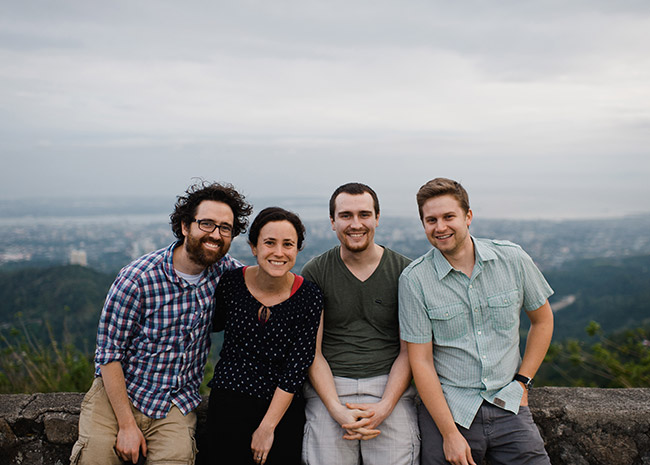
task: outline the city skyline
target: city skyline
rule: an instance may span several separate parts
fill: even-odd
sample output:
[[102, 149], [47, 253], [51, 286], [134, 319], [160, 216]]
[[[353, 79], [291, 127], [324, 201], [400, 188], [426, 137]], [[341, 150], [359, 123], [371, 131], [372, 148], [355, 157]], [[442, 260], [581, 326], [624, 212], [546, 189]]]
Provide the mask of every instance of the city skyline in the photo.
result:
[[416, 216], [415, 193], [424, 182], [439, 175], [456, 179], [467, 188], [475, 215], [488, 218], [565, 219], [616, 217], [650, 212], [646, 199], [650, 197], [650, 6], [638, 0], [510, 3], [420, 1], [298, 2], [265, 3], [256, 1], [220, 2], [118, 1], [105, 4], [72, 0], [56, 5], [45, 2], [9, 2], [0, 7], [0, 157], [0, 196], [3, 200], [36, 199], [159, 197], [173, 201], [196, 177], [233, 184], [251, 199], [327, 198], [338, 185], [351, 181], [366, 182], [377, 191], [386, 214]]

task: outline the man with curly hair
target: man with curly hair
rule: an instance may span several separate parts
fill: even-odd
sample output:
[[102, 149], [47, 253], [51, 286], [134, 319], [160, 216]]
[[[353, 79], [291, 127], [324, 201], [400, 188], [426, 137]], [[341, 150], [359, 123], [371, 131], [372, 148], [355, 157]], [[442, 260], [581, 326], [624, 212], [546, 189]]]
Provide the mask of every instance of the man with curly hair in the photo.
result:
[[139, 258], [121, 270], [109, 291], [100, 318], [95, 356], [95, 379], [82, 404], [79, 425], [79, 436], [71, 455], [71, 464], [120, 464], [124, 461], [136, 463], [145, 457], [148, 464], [165, 463], [194, 464], [196, 452], [194, 437], [196, 416], [193, 411], [201, 401], [199, 390], [210, 345], [209, 325], [212, 317], [214, 291], [221, 275], [226, 271], [242, 265], [227, 254], [233, 237], [245, 231], [252, 208], [241, 194], [228, 184], [208, 183], [202, 181], [189, 187], [184, 196], [179, 196], [174, 211], [170, 216], [173, 233], [178, 239], [169, 246]]

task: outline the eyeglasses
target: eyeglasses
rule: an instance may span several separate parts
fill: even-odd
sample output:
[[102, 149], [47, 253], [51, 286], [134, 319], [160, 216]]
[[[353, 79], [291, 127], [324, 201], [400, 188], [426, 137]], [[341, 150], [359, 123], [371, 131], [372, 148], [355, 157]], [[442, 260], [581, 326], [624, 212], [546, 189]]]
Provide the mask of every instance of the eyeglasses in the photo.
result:
[[233, 232], [233, 226], [226, 224], [218, 224], [211, 220], [199, 219], [192, 221], [197, 223], [200, 230], [209, 233], [211, 233], [218, 229], [221, 236], [226, 237], [231, 237]]

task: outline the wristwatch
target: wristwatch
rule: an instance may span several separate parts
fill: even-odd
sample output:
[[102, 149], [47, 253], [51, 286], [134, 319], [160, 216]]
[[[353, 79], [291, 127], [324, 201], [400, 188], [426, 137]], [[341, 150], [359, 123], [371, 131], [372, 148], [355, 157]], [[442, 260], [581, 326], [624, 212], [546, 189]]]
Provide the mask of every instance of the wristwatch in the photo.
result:
[[525, 388], [529, 390], [530, 389], [532, 388], [534, 383], [534, 379], [522, 375], [518, 373], [514, 375], [514, 380], [518, 381], [524, 384]]

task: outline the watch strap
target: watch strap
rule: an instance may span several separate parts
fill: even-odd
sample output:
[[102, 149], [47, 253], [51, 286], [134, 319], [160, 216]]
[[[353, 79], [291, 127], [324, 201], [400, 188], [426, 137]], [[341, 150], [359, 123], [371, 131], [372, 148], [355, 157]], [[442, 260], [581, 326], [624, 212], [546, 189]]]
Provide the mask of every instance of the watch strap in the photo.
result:
[[530, 389], [533, 385], [534, 384], [534, 380], [533, 378], [529, 378], [525, 376], [518, 373], [514, 375], [514, 380], [523, 383], [526, 388], [526, 389]]

